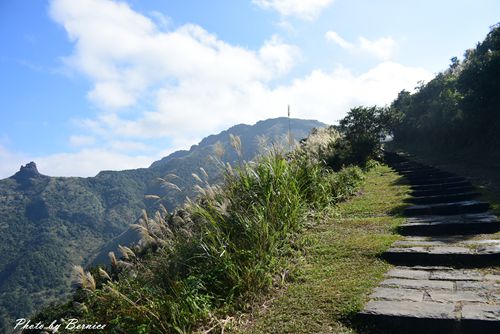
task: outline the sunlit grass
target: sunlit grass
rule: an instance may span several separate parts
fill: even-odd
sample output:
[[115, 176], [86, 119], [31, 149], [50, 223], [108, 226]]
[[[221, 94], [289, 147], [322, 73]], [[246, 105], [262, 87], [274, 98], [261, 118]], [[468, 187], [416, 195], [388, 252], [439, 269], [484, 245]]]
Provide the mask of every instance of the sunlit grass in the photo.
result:
[[353, 317], [362, 307], [373, 287], [382, 280], [384, 274], [391, 266], [379, 259], [379, 255], [389, 247], [399, 237], [392, 232], [394, 227], [401, 223], [403, 218], [395, 215], [404, 204], [403, 199], [407, 196], [408, 186], [399, 185], [399, 177], [386, 166], [380, 166], [371, 170], [366, 177], [366, 181], [357, 196], [333, 209], [329, 218], [308, 229], [304, 236], [307, 240], [305, 263], [297, 278], [265, 308], [261, 308], [250, 317], [248, 323], [234, 331], [244, 333], [357, 333], [356, 327], [350, 323]]

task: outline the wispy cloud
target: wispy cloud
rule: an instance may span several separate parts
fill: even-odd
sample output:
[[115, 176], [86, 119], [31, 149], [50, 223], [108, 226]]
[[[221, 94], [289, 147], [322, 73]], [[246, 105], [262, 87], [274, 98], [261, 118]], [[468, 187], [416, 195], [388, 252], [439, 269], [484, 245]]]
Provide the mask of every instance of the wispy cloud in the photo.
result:
[[345, 49], [352, 49], [356, 46], [351, 43], [348, 42], [344, 39], [337, 33], [333, 31], [328, 31], [325, 35], [326, 39], [333, 42], [337, 44], [341, 47]]
[[92, 145], [96, 143], [96, 139], [94, 136], [76, 135], [72, 135], [71, 137], [70, 135], [69, 141], [72, 146], [77, 146], [75, 147], [82, 146], [87, 146]]
[[304, 20], [308, 20], [310, 21], [315, 19], [320, 15], [321, 11], [328, 7], [334, 0], [252, 0], [253, 3], [262, 8], [266, 9], [270, 9], [278, 11], [281, 15], [286, 16], [294, 16]]
[[392, 58], [395, 54], [397, 52], [398, 46], [397, 42], [391, 37], [384, 37], [373, 40], [370, 40], [364, 37], [359, 37], [358, 43], [352, 43], [347, 41], [340, 36], [337, 32], [333, 31], [329, 31], [324, 35], [327, 40], [335, 43], [344, 49], [350, 50], [354, 52], [363, 53], [369, 54], [383, 60], [388, 60]]

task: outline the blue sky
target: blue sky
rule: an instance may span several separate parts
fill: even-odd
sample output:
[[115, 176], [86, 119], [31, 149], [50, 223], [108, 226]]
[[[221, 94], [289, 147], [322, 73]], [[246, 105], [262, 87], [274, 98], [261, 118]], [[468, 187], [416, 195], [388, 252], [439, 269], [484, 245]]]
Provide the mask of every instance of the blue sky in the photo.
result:
[[500, 2], [493, 0], [468, 1], [326, 0], [225, 0], [214, 1], [136, 0], [121, 1], [115, 0], [34, 0], [30, 1], [2, 0], [0, 4], [0, 98], [2, 102], [0, 129], [0, 177], [11, 176], [21, 165], [34, 159], [42, 173], [55, 176], [91, 176], [103, 169], [121, 169], [143, 167], [177, 149], [187, 149], [205, 136], [222, 130], [237, 123], [253, 123], [261, 119], [286, 115], [286, 104], [291, 104], [293, 117], [312, 118], [328, 123], [336, 123], [352, 106], [390, 103], [400, 90], [414, 88], [419, 80], [427, 80], [448, 66], [450, 57], [458, 56], [484, 38], [491, 26], [499, 21]]

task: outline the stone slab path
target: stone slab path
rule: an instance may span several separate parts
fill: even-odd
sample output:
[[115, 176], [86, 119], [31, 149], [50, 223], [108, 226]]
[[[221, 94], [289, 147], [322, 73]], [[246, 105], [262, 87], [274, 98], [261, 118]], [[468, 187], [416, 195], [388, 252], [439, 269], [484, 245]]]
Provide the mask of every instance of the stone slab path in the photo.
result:
[[489, 204], [475, 199], [479, 195], [468, 180], [436, 168], [423, 165], [393, 154], [386, 154], [387, 162], [410, 183], [414, 196], [408, 200], [409, 205], [403, 213], [408, 217], [398, 231], [407, 237], [396, 242], [383, 255], [384, 259], [396, 265], [373, 292], [360, 315], [361, 319], [384, 333], [449, 333], [454, 334], [477, 333], [500, 333], [500, 235], [492, 234], [500, 230], [500, 220], [489, 212]]
[[500, 230], [500, 222], [497, 217], [487, 212], [485, 213], [440, 216], [423, 216], [407, 218], [405, 222], [398, 227], [398, 232], [403, 235], [447, 235], [454, 234], [461, 235], [466, 234], [489, 233], [494, 233]]

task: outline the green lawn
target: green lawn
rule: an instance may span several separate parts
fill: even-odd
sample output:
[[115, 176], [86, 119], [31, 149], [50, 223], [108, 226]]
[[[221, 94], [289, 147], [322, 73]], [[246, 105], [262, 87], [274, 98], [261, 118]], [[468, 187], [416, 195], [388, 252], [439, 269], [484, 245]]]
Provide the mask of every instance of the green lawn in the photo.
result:
[[379, 259], [379, 255], [391, 245], [398, 237], [394, 232], [394, 227], [402, 222], [400, 211], [409, 188], [399, 183], [399, 177], [386, 166], [379, 166], [374, 168], [367, 174], [366, 179], [358, 195], [350, 200], [332, 208], [329, 218], [315, 224], [306, 231], [304, 237], [306, 242], [304, 263], [294, 280], [246, 318], [242, 325], [231, 332], [240, 333], [358, 333], [351, 321], [353, 317], [362, 307], [370, 292], [382, 279], [385, 272], [389, 270], [390, 265]]

